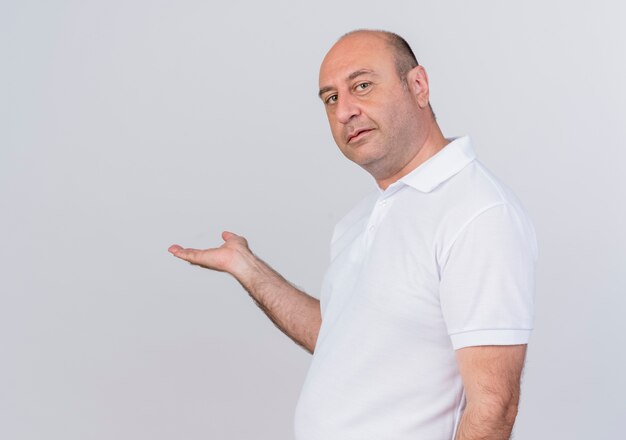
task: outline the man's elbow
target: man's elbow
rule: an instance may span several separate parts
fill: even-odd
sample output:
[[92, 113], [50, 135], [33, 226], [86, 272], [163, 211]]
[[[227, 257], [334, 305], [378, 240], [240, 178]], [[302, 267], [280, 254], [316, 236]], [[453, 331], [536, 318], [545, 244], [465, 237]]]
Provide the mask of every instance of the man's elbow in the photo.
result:
[[518, 412], [518, 403], [511, 403], [507, 405], [501, 405], [497, 412], [497, 416], [503, 425], [512, 428], [515, 422]]
[[518, 412], [518, 406], [519, 398], [512, 396], [509, 398], [492, 398], [482, 399], [478, 402], [469, 402], [466, 409], [473, 413], [474, 418], [478, 419], [486, 425], [497, 426], [504, 428], [512, 428], [515, 422]]

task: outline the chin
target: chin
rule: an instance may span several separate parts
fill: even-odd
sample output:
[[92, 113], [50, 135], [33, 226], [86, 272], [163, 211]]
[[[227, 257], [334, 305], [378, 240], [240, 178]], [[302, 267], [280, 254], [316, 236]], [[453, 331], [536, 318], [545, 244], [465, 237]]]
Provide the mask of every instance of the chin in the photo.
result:
[[349, 159], [353, 162], [363, 168], [371, 174], [376, 174], [379, 169], [384, 167], [384, 162], [382, 157], [374, 156], [366, 156], [364, 155], [358, 156], [354, 155], [356, 156]]

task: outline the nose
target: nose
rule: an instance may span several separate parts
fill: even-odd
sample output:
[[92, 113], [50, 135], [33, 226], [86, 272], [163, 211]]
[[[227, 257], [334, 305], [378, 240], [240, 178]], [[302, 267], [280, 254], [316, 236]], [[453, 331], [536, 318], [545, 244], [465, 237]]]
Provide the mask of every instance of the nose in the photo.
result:
[[347, 93], [339, 97], [336, 104], [335, 109], [335, 113], [338, 121], [343, 124], [347, 124], [352, 118], [360, 114], [360, 108], [356, 99], [351, 94]]

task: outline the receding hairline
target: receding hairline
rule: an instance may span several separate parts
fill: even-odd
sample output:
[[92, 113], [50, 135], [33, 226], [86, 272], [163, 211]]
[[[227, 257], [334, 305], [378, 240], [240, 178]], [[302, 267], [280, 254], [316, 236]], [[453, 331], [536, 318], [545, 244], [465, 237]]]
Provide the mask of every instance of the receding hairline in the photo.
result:
[[[356, 29], [341, 36], [337, 41], [338, 42], [348, 37], [358, 34], [366, 34], [378, 36], [382, 38], [392, 50], [393, 55], [397, 72], [402, 82], [406, 85], [406, 77], [407, 73], [419, 64], [415, 55], [409, 44], [404, 38], [397, 34], [386, 30], [370, 29]], [[434, 120], [436, 120], [436, 116], [433, 110], [432, 106], [429, 101], [428, 105]]]
[[407, 41], [399, 35], [390, 31], [373, 29], [356, 29], [341, 36], [337, 41], [338, 42], [348, 37], [360, 34], [377, 36], [384, 40], [392, 51], [398, 73], [402, 79], [413, 68], [419, 65], [414, 53]]

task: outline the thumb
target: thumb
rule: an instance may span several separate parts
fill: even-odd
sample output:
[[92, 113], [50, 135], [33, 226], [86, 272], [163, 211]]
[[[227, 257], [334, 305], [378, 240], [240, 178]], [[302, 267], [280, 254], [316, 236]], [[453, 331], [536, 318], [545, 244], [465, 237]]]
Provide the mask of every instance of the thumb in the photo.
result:
[[223, 240], [226, 241], [230, 239], [230, 238], [237, 237], [237, 234], [235, 234], [229, 231], [223, 231], [221, 235]]
[[222, 237], [225, 242], [231, 240], [240, 244], [247, 248], [249, 247], [247, 239], [244, 237], [236, 234], [229, 231], [223, 231], [222, 233]]

